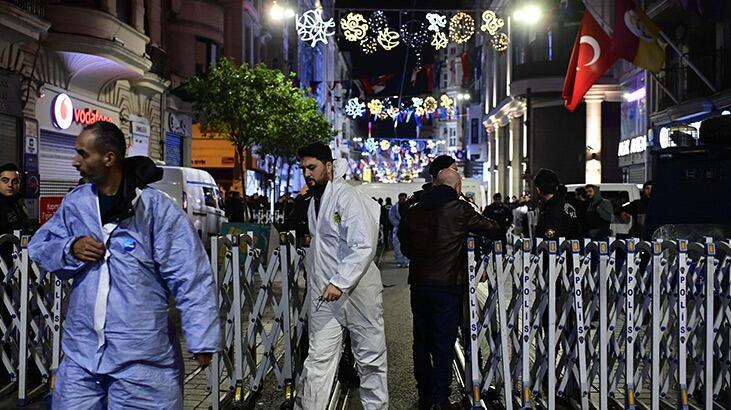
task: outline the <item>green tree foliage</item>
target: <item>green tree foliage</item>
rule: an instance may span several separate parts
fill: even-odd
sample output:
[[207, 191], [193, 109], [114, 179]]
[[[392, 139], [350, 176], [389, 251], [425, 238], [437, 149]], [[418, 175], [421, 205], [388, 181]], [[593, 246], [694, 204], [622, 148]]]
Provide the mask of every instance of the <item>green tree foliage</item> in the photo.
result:
[[[291, 158], [296, 149], [294, 140], [303, 141], [300, 134], [309, 131], [318, 132], [316, 140], [325, 140], [333, 135], [330, 126], [317, 110], [317, 105], [314, 100], [303, 97], [302, 91], [293, 86], [289, 78], [280, 71], [269, 69], [262, 65], [251, 67], [247, 65], [238, 65], [229, 59], [222, 59], [216, 65], [211, 67], [207, 75], [193, 77], [186, 87], [193, 101], [193, 108], [204, 135], [220, 134], [224, 136], [233, 144], [238, 158], [237, 169], [242, 178], [243, 189], [245, 195], [245, 156], [254, 146], [267, 147], [261, 151], [268, 154]], [[293, 137], [288, 139], [287, 134]]]

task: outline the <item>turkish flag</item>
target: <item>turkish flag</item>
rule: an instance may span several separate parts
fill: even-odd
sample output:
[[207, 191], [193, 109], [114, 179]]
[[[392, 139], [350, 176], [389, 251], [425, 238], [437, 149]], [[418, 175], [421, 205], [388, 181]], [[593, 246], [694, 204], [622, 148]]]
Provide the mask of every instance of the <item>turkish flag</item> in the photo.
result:
[[611, 50], [611, 40], [593, 17], [589, 11], [585, 11], [582, 19], [580, 28], [572, 52], [568, 67], [562, 95], [566, 106], [569, 111], [574, 111], [586, 93], [592, 86], [614, 63], [619, 58]]

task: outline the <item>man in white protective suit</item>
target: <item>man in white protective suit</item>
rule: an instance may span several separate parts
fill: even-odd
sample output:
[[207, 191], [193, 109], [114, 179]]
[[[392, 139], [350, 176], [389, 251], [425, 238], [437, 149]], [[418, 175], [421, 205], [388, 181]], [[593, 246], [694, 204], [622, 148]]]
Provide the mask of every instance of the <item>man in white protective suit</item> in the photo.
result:
[[308, 211], [309, 230], [312, 236], [307, 264], [310, 311], [309, 320], [309, 351], [305, 361], [296, 408], [310, 410], [321, 410], [326, 408], [342, 351], [344, 327], [350, 332], [353, 354], [361, 381], [360, 396], [364, 409], [388, 409], [387, 360], [382, 301], [382, 283], [380, 273], [373, 261], [376, 252], [380, 209], [377, 203], [359, 193], [343, 179], [346, 165], [342, 160], [334, 161], [329, 147], [321, 143], [314, 143], [299, 149], [298, 153], [306, 182], [313, 196]]

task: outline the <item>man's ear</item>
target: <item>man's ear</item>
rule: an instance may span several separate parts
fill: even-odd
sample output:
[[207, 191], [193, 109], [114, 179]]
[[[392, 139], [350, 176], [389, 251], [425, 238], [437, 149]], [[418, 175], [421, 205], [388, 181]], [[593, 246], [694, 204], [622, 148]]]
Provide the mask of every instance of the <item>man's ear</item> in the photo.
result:
[[333, 174], [334, 172], [333, 166], [333, 162], [332, 161], [328, 161], [327, 163], [326, 161], [326, 171], [330, 181], [334, 180]]
[[104, 156], [104, 166], [109, 168], [116, 164], [118, 160], [116, 154], [111, 151], [108, 151]]

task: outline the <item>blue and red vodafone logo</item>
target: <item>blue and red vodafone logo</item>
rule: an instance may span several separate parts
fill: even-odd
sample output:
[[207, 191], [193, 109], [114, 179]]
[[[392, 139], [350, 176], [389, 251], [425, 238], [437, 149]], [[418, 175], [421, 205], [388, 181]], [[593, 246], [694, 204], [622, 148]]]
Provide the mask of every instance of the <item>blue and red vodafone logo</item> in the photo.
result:
[[100, 121], [114, 122], [109, 116], [104, 115], [97, 110], [88, 108], [80, 109], [74, 109], [71, 99], [68, 95], [61, 93], [54, 98], [52, 105], [52, 118], [54, 126], [64, 130], [69, 128], [73, 121], [84, 126]]

